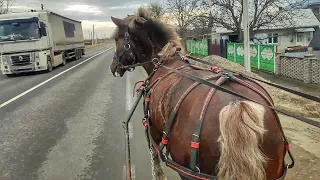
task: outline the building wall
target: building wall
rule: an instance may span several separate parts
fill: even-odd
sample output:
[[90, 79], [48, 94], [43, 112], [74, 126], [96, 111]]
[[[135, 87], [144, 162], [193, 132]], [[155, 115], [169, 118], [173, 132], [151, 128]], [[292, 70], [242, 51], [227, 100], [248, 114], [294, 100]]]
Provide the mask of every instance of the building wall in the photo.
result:
[[276, 75], [278, 75], [302, 81], [306, 83], [316, 84], [320, 85], [320, 59], [314, 58], [315, 57], [304, 58], [292, 57], [282, 56], [278, 59], [276, 59]]
[[214, 44], [220, 44], [220, 40], [221, 38], [220, 34], [216, 33], [212, 33], [211, 36], [211, 43]]
[[[267, 33], [260, 33], [255, 35], [256, 38], [260, 40], [254, 40], [254, 43], [268, 44], [276, 44], [277, 46], [277, 52], [280, 53], [284, 53], [286, 48], [292, 46], [299, 46], [299, 45], [303, 46], [307, 46], [309, 45], [311, 41], [313, 36], [313, 32], [302, 32], [299, 39], [303, 41], [299, 42], [297, 42], [297, 32], [288, 32], [284, 30], [279, 30], [275, 31], [271, 31]], [[273, 34], [274, 37], [276, 33], [277, 35], [278, 33], [278, 39], [276, 43], [272, 42], [270, 43], [270, 41], [268, 37], [268, 34]]]

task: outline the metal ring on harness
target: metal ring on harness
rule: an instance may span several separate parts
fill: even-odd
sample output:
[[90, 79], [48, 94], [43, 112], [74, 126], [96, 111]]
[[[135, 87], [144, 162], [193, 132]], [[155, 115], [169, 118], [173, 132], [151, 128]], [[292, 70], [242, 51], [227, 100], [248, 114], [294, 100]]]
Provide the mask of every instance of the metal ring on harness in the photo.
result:
[[129, 45], [131, 44], [125, 44], [124, 47], [125, 50], [129, 50], [131, 46]]
[[198, 166], [195, 166], [195, 167], [198, 171], [199, 174], [200, 172], [200, 170]]
[[154, 58], [151, 60], [154, 64], [158, 64], [159, 63], [159, 59], [158, 58]]

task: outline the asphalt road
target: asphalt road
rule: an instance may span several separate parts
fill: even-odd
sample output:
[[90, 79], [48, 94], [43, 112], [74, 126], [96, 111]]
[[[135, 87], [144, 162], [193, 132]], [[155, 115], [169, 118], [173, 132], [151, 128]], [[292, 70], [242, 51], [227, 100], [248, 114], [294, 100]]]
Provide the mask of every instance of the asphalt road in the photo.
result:
[[[41, 73], [31, 74], [10, 78], [0, 75], [0, 180], [72, 180], [76, 179], [87, 180], [124, 180], [125, 161], [124, 145], [124, 131], [122, 127], [122, 122], [126, 117], [136, 98], [131, 96], [134, 82], [144, 79], [144, 74], [138, 69], [120, 78], [113, 78], [109, 68], [114, 51], [111, 45], [90, 50], [82, 59], [69, 62], [66, 66], [57, 68], [50, 73]], [[138, 106], [130, 125], [130, 134], [132, 149], [132, 166], [134, 178], [145, 180], [152, 179], [150, 157], [141, 122], [142, 112], [142, 106]], [[168, 179], [176, 179], [176, 173], [169, 169], [165, 169]]]

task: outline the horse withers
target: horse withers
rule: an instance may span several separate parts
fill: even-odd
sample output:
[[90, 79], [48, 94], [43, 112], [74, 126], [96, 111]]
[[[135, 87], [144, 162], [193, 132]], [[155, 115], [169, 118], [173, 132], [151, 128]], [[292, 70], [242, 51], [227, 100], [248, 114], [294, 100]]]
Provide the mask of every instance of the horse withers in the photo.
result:
[[[250, 98], [266, 106], [273, 106], [273, 102], [269, 94], [261, 86], [254, 82], [234, 75], [233, 79], [242, 83], [235, 82], [220, 74], [201, 70], [187, 65], [183, 59], [184, 51], [181, 44], [181, 39], [173, 29], [158, 20], [151, 18], [145, 9], [139, 8], [137, 15], [131, 15], [123, 19], [111, 17], [112, 21], [118, 26], [115, 36], [116, 50], [110, 69], [115, 77], [122, 77], [131, 65], [140, 64], [149, 75], [148, 109], [150, 113], [150, 129], [152, 140], [161, 147], [165, 146], [174, 162], [183, 168], [170, 167], [178, 172], [182, 179], [207, 179], [194, 174], [200, 173], [216, 177], [220, 180], [274, 180], [282, 178], [286, 171], [284, 164], [285, 148], [285, 140], [277, 115], [271, 108], [267, 108], [254, 102], [248, 101], [197, 82], [180, 74], [174, 73], [169, 68], [175, 69], [190, 75], [196, 76], [237, 93]], [[165, 179], [157, 153], [153, 153], [158, 179]]]

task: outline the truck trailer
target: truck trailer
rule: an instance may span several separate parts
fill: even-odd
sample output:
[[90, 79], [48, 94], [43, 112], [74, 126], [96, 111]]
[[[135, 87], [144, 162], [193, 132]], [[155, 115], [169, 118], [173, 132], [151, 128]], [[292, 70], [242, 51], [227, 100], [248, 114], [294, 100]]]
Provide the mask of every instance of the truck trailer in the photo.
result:
[[84, 50], [85, 48], [81, 21], [71, 19], [47, 10], [41, 10], [43, 11], [31, 12], [27, 12], [4, 14], [0, 15], [0, 65], [2, 73], [9, 76], [25, 72], [45, 71], [50, 72], [57, 66], [66, 64], [67, 60], [72, 59], [80, 59], [85, 54]]

